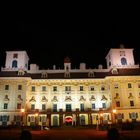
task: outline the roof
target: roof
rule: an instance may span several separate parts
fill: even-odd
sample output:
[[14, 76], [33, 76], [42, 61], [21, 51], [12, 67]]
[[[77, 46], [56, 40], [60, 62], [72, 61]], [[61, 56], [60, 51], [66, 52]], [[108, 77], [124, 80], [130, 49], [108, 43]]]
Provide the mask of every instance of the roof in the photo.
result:
[[89, 77], [88, 74], [90, 73], [86, 72], [81, 72], [75, 73], [77, 72], [72, 72], [70, 73], [70, 77], [65, 77], [65, 73], [47, 73], [47, 77], [43, 78], [42, 78], [42, 74], [40, 73], [33, 73], [35, 74], [27, 73], [25, 71], [25, 74], [21, 76], [21, 75], [19, 76], [17, 70], [15, 73], [15, 71], [13, 72], [9, 71], [11, 72], [7, 71], [8, 72], [4, 71], [0, 72], [0, 77], [25, 77], [29, 77], [33, 79], [86, 79], [89, 78], [87, 79], [92, 78], [90, 79], [97, 78], [104, 78], [110, 76], [140, 76], [140, 68], [136, 68], [138, 69], [118, 69], [118, 73], [116, 74], [112, 74], [112, 70], [111, 70], [108, 72], [94, 72], [94, 77]]

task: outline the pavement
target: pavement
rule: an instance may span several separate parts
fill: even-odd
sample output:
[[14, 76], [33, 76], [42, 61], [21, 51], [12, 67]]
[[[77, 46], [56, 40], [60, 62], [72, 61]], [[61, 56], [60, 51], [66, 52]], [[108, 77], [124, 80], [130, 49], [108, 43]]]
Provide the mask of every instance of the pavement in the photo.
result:
[[[84, 128], [86, 129], [76, 128], [59, 128], [55, 129], [44, 130], [36, 131], [31, 131], [32, 135], [32, 140], [57, 140], [78, 140], [76, 139], [85, 140], [107, 140], [107, 131], [97, 131], [94, 129], [90, 129]], [[19, 140], [20, 138], [21, 130], [19, 129], [13, 130], [15, 129], [11, 129], [9, 130], [0, 130], [0, 140]], [[140, 130], [138, 131], [133, 130], [129, 131], [119, 131], [121, 136], [123, 139], [132, 140], [140, 140]]]

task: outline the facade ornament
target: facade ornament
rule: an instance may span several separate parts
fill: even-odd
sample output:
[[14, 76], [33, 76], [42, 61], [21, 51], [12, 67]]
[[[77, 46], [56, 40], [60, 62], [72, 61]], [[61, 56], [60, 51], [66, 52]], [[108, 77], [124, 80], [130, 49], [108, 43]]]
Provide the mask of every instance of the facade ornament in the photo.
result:
[[36, 102], [35, 97], [33, 95], [32, 98], [28, 101], [31, 102]]
[[128, 99], [129, 98], [130, 99], [134, 98], [132, 94], [133, 93], [129, 93]]
[[18, 76], [23, 76], [25, 73], [26, 72], [22, 69], [19, 69], [18, 72]]
[[41, 78], [47, 78], [48, 76], [47, 72], [45, 71], [44, 70], [41, 74]]
[[115, 99], [120, 99], [119, 94], [117, 92], [116, 95], [114, 98]]
[[54, 102], [58, 102], [57, 96], [54, 96], [52, 100]]
[[5, 101], [9, 101], [10, 99], [9, 100], [8, 95], [5, 95], [4, 100]]
[[86, 101], [86, 99], [82, 96], [81, 95], [79, 101]]
[[90, 101], [95, 101], [96, 100], [93, 94], [90, 99]]
[[71, 96], [66, 96], [65, 99], [65, 101], [72, 101]]
[[48, 101], [45, 96], [43, 96], [41, 101], [43, 102], [47, 102]]
[[94, 77], [95, 75], [94, 76], [94, 71], [92, 70], [91, 69], [88, 73], [88, 77]]
[[102, 95], [102, 97], [101, 101], [108, 100], [105, 96], [106, 95]]
[[23, 101], [23, 98], [22, 100], [21, 95], [18, 95], [17, 99], [18, 97], [18, 101]]
[[112, 67], [111, 73], [114, 74], [118, 74], [118, 69], [114, 67], [113, 69]]

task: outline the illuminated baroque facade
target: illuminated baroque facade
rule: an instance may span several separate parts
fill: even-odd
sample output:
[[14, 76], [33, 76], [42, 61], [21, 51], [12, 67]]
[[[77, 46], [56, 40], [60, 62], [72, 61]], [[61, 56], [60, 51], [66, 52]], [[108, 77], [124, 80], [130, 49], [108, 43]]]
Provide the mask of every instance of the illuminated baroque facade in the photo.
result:
[[71, 69], [71, 63], [69, 58], [64, 58], [64, 69], [57, 69], [53, 65], [53, 69], [41, 70], [39, 68], [36, 64], [30, 64], [30, 69], [28, 69], [28, 64], [29, 58], [26, 51], [10, 51], [6, 52], [6, 56], [5, 67], [1, 68], [0, 77], [0, 125], [40, 125], [45, 126], [84, 125], [95, 125], [103, 123], [119, 123], [129, 121], [140, 121], [140, 70], [139, 65], [135, 65], [133, 54], [133, 49], [128, 49], [121, 46], [121, 48], [111, 49], [110, 50], [106, 57], [107, 69], [103, 69], [102, 65], [98, 65], [98, 69], [86, 69], [86, 63], [81, 63], [79, 69]]

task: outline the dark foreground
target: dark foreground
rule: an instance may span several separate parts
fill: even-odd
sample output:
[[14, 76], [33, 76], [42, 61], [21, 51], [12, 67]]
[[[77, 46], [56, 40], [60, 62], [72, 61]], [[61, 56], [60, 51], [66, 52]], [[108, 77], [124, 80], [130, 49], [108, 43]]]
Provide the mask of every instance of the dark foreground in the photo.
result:
[[[78, 140], [76, 139], [85, 140], [107, 140], [107, 131], [97, 131], [94, 129], [72, 128], [62, 128], [64, 129], [58, 128], [60, 129], [54, 129], [38, 131], [31, 131], [32, 135], [32, 140], [48, 140], [46, 139], [53, 140]], [[19, 140], [20, 138], [21, 130], [19, 129], [7, 129], [5, 130], [0, 130], [0, 140]], [[131, 131], [119, 131], [122, 138], [128, 140], [140, 140], [140, 131], [133, 130]]]

